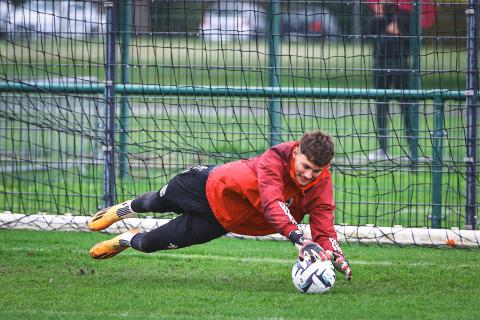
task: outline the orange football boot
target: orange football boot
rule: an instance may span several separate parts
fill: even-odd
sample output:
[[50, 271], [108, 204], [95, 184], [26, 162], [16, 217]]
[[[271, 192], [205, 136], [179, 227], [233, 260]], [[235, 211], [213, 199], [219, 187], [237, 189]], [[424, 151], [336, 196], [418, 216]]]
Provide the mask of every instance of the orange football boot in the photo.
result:
[[128, 201], [103, 209], [95, 214], [95, 215], [88, 220], [88, 227], [93, 231], [99, 231], [107, 228], [114, 223], [123, 219], [130, 217], [136, 213], [131, 209], [130, 205], [132, 200], [128, 200]]
[[131, 241], [133, 237], [141, 231], [135, 228], [116, 236], [112, 239], [103, 241], [98, 243], [91, 248], [89, 252], [90, 256], [95, 259], [107, 259], [112, 257], [123, 251], [131, 246]]

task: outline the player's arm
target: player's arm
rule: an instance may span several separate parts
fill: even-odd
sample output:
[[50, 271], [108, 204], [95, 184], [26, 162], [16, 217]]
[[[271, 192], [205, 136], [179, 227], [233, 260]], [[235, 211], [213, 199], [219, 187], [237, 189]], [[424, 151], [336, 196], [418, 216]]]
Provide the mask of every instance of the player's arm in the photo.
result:
[[310, 225], [313, 241], [318, 244], [324, 249], [327, 256], [332, 262], [337, 270], [343, 273], [347, 280], [351, 280], [352, 274], [351, 268], [342, 251], [337, 241], [337, 234], [334, 225], [334, 216], [335, 204], [333, 198], [333, 190], [331, 176], [329, 176], [324, 180], [323, 180], [321, 185], [317, 186], [316, 191], [308, 200], [307, 210], [310, 214]]
[[257, 170], [257, 176], [259, 187], [259, 193], [265, 218], [274, 228], [279, 233], [287, 237], [293, 231], [298, 229], [297, 221], [291, 214], [289, 209], [284, 200], [284, 175], [288, 173], [288, 166], [285, 164], [286, 160], [282, 159], [280, 155], [274, 149], [270, 149], [261, 157]]
[[308, 237], [305, 236], [302, 230], [298, 229], [291, 232], [288, 236], [288, 238], [296, 247], [299, 250], [298, 259], [302, 261], [305, 259], [310, 259], [313, 263], [317, 260], [325, 261], [330, 259], [325, 250], [317, 243], [313, 241]]
[[334, 222], [333, 207], [325, 206], [318, 209], [310, 213], [310, 224], [313, 240], [317, 243], [324, 249], [327, 256], [332, 262], [337, 270], [343, 273], [347, 280], [351, 280], [352, 272], [349, 263], [339, 245], [337, 241], [337, 235], [334, 226]]

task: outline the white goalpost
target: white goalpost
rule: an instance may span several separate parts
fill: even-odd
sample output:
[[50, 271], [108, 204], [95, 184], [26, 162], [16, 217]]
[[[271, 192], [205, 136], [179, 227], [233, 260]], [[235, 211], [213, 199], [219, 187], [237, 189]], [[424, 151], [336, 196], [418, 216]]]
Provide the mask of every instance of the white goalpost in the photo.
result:
[[[359, 226], [341, 225], [335, 225], [339, 241], [349, 243], [374, 244], [384, 245], [388, 244], [397, 245], [412, 245], [425, 246], [471, 248], [477, 247], [480, 242], [480, 230], [464, 230], [456, 228], [444, 229], [420, 228], [406, 228], [401, 226], [387, 227], [379, 227], [372, 225]], [[51, 215], [42, 213], [29, 215], [12, 213], [7, 211], [0, 214], [0, 229], [20, 229], [54, 231], [90, 231], [87, 226], [88, 216], [60, 215]], [[131, 228], [138, 228], [148, 231], [167, 223], [170, 219], [145, 218], [128, 218], [109, 227], [103, 232], [110, 233], [119, 233], [124, 232]], [[282, 241], [287, 239], [278, 233], [266, 236], [248, 236], [231, 233], [226, 237], [249, 239]], [[308, 224], [300, 225], [306, 235], [310, 235], [310, 229]]]

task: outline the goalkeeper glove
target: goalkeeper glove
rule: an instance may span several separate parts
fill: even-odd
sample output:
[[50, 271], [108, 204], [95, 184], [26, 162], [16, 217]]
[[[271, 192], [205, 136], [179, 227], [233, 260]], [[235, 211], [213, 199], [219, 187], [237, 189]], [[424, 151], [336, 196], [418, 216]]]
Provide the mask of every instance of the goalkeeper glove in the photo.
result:
[[299, 249], [302, 247], [305, 242], [310, 241], [311, 241], [311, 239], [305, 236], [301, 230], [295, 230], [289, 233], [288, 239]]
[[318, 260], [323, 261], [329, 260], [328, 256], [326, 254], [325, 250], [319, 245], [315, 242], [314, 242], [310, 240], [306, 242], [305, 242], [303, 246], [300, 248], [299, 253], [299, 260], [304, 261], [302, 260], [309, 259], [310, 259], [313, 263]]
[[324, 250], [321, 246], [314, 242], [309, 238], [305, 236], [301, 230], [295, 230], [290, 233], [288, 237], [292, 243], [296, 246], [299, 251], [298, 259], [302, 261], [307, 258], [314, 262], [318, 259], [322, 261], [329, 260], [329, 258]]
[[326, 253], [330, 258], [335, 268], [340, 272], [344, 274], [347, 281], [350, 281], [352, 277], [352, 272], [348, 262], [343, 255], [342, 255], [338, 253], [327, 250]]

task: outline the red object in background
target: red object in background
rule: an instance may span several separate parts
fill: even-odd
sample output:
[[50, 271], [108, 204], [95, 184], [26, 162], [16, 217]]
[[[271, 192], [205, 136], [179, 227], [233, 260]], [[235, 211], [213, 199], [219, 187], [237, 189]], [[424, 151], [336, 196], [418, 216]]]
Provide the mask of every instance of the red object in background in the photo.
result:
[[[431, 0], [425, 0], [421, 2], [420, 17], [421, 15], [421, 25], [422, 29], [430, 29], [434, 26], [436, 18], [436, 9], [435, 2]], [[366, 2], [371, 6], [375, 4], [396, 3], [399, 9], [411, 13], [413, 8], [413, 4], [411, 0], [407, 1], [403, 0], [367, 0]]]
[[317, 21], [319, 20], [312, 22], [310, 25], [310, 30], [311, 32], [320, 33], [323, 31], [323, 25], [322, 21]]

